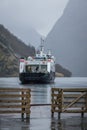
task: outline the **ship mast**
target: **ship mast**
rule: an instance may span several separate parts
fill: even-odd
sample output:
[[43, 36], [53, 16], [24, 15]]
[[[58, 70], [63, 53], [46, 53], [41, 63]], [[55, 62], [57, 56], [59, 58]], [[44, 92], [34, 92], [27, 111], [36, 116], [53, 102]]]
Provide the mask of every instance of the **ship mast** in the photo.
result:
[[42, 56], [44, 52], [44, 48], [43, 43], [44, 45], [44, 39], [41, 38], [41, 42], [40, 49], [41, 47], [40, 54]]

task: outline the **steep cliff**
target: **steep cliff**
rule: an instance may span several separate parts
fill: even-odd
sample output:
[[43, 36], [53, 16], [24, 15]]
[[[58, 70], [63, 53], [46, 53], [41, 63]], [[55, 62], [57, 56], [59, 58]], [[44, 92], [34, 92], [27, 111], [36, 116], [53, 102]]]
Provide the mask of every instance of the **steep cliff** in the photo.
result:
[[19, 58], [22, 56], [26, 56], [24, 57], [31, 55], [31, 56], [35, 54], [35, 49], [34, 47], [25, 45], [24, 43], [15, 36], [8, 31], [3, 25], [0, 25], [0, 77], [9, 76], [18, 76], [19, 70], [18, 71], [19, 65]]
[[5, 45], [1, 44], [1, 41], [0, 44], [0, 77], [9, 76], [18, 76], [18, 60], [16, 56], [15, 58], [15, 56]]
[[18, 40], [17, 36], [14, 35], [7, 29], [2, 25], [0, 25], [0, 41], [3, 45], [4, 44], [9, 47], [9, 49], [15, 53], [16, 55], [21, 56], [27, 56], [31, 55], [31, 56], [35, 54], [35, 48], [32, 46], [28, 46], [23, 42], [19, 39]]
[[46, 47], [51, 49], [55, 55], [56, 59], [56, 62], [61, 64], [64, 68], [66, 68], [72, 72], [73, 76], [87, 76], [87, 56], [86, 58], [87, 52], [87, 35], [86, 37], [87, 31], [87, 0], [69, 0], [69, 1], [67, 5], [61, 18], [57, 21], [55, 25], [51, 31], [48, 35], [46, 39]]

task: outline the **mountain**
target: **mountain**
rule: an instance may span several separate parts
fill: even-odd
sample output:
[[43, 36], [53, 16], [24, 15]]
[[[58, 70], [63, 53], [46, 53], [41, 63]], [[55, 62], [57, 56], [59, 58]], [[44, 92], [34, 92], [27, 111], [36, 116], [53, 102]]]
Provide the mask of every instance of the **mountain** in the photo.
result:
[[27, 45], [15, 36], [7, 29], [2, 25], [0, 25], [0, 42], [4, 45], [8, 47], [8, 49], [10, 49], [15, 55], [20, 56], [25, 56], [26, 57], [30, 55], [31, 56], [35, 54], [35, 48], [33, 46], [29, 46]]
[[71, 77], [72, 75], [72, 73], [68, 70], [65, 68], [64, 68], [59, 64], [55, 64], [55, 69], [57, 78], [58, 77]]
[[51, 31], [48, 35], [46, 39], [46, 47], [51, 49], [54, 54], [56, 58], [56, 62], [61, 64], [62, 66], [66, 68], [72, 72], [72, 76], [87, 76], [87, 56], [86, 58], [87, 52], [87, 12], [87, 0], [69, 0], [68, 4], [67, 5], [61, 18], [57, 21], [55, 25]]
[[0, 25], [0, 77], [9, 76], [18, 76], [19, 70], [18, 71], [19, 65], [19, 58], [22, 56], [26, 57], [30, 55], [33, 56], [35, 53], [35, 48], [33, 46], [29, 46], [25, 45], [22, 41], [15, 36], [7, 29], [2, 25]]
[[9, 48], [0, 42], [0, 77], [9, 76], [18, 76], [18, 63], [19, 65], [17, 57], [9, 50]]
[[[35, 52], [35, 48], [32, 46], [28, 46], [15, 36], [7, 29], [2, 25], [0, 25], [0, 77], [9, 76], [18, 76], [19, 70], [19, 59], [21, 56], [26, 57], [30, 55], [30, 56], [34, 56]], [[69, 77], [71, 76], [71, 72], [67, 70], [58, 64], [56, 64], [56, 72], [58, 72], [57, 75], [60, 76], [65, 76]]]
[[[23, 42], [27, 45], [31, 45], [35, 47], [36, 49], [39, 45], [40, 47], [40, 41], [41, 43], [40, 38], [41, 40], [41, 35], [33, 28], [29, 26], [30, 27], [25, 28], [27, 27], [24, 27], [13, 28], [9, 29], [11, 30], [23, 41], [25, 41]], [[9, 28], [10, 28], [10, 27], [9, 26]]]

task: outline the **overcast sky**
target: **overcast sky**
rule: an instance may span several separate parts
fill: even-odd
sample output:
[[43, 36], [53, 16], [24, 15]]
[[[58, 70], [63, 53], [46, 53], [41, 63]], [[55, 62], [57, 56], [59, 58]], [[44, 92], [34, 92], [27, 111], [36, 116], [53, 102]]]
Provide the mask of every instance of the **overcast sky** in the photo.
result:
[[38, 32], [42, 35], [46, 36], [52, 28], [55, 23], [62, 14], [64, 9], [66, 5], [69, 0], [0, 0], [0, 24], [2, 24], [6, 27], [11, 30], [16, 30], [19, 26], [19, 28], [23, 28], [23, 26], [26, 30], [30, 25], [32, 27]]

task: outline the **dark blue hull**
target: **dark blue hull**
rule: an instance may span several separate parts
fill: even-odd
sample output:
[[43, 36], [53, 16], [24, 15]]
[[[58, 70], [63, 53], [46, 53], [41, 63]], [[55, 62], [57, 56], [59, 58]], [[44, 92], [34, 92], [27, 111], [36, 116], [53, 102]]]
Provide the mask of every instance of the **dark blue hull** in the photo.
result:
[[22, 83], [50, 83], [54, 82], [55, 77], [55, 73], [53, 72], [49, 73], [46, 73], [48, 74], [42, 73], [23, 73], [19, 74], [19, 78]]

